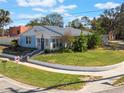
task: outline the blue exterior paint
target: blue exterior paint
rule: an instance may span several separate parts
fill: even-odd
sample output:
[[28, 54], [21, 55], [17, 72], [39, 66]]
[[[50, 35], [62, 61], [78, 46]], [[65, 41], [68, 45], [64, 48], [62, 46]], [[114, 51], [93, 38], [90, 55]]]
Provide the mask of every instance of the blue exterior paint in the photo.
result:
[[26, 36], [20, 36], [19, 43], [19, 45], [23, 47], [36, 48], [36, 40], [35, 36], [31, 36], [31, 44], [26, 44]]

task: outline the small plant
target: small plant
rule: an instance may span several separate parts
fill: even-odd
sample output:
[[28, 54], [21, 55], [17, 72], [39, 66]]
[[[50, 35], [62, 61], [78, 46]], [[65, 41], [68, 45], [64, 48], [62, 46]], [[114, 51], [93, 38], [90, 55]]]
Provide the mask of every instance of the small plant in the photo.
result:
[[88, 40], [87, 45], [88, 45], [88, 49], [92, 49], [95, 48], [101, 44], [101, 39], [99, 35], [95, 33], [94, 33], [91, 35], [87, 36]]

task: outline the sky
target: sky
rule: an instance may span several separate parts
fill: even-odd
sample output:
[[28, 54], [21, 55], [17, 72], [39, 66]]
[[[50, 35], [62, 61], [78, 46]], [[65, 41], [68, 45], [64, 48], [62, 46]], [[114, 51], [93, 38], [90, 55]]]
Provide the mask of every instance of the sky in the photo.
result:
[[[62, 15], [64, 19], [64, 23], [66, 24], [70, 21], [76, 18], [79, 18], [83, 16], [88, 16], [91, 20], [94, 17], [98, 17], [103, 11], [105, 9], [116, 8], [114, 7], [120, 6], [123, 1], [124, 3], [124, 0], [0, 0], [0, 9], [4, 9], [10, 11], [11, 15], [12, 23], [8, 26], [13, 26], [24, 25], [28, 23], [31, 20], [35, 18], [41, 17], [54, 12], [58, 13]], [[89, 11], [98, 11], [96, 12], [87, 12]]]

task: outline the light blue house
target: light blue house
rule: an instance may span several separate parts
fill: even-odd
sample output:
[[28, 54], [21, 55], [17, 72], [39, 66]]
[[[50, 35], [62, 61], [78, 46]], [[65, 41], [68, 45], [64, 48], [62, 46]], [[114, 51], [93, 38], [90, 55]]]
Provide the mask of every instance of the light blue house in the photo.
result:
[[[19, 42], [18, 42], [20, 46], [24, 47], [35, 48], [42, 50], [46, 49], [50, 49], [53, 50], [58, 49], [63, 45], [65, 45], [65, 43], [61, 42], [60, 38], [67, 33], [68, 33], [72, 36], [79, 36], [81, 32], [81, 30], [72, 28], [70, 27], [62, 28], [55, 26], [33, 26], [35, 27], [31, 27], [33, 28], [25, 32], [20, 35]], [[90, 32], [86, 31], [82, 31], [84, 35], [92, 34]]]

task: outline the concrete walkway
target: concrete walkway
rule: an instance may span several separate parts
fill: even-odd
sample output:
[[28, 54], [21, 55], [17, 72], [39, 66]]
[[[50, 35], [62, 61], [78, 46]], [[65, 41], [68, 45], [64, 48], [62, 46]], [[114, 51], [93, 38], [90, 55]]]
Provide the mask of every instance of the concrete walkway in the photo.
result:
[[121, 65], [120, 67], [112, 69], [107, 71], [95, 72], [89, 72], [75, 71], [62, 70], [58, 69], [51, 68], [43, 66], [41, 66], [29, 63], [25, 62], [21, 62], [18, 64], [20, 64], [31, 67], [36, 68], [42, 70], [54, 72], [59, 73], [69, 74], [82, 75], [87, 75], [98, 76], [102, 76], [104, 78], [112, 77], [122, 75], [124, 75], [124, 65]]

